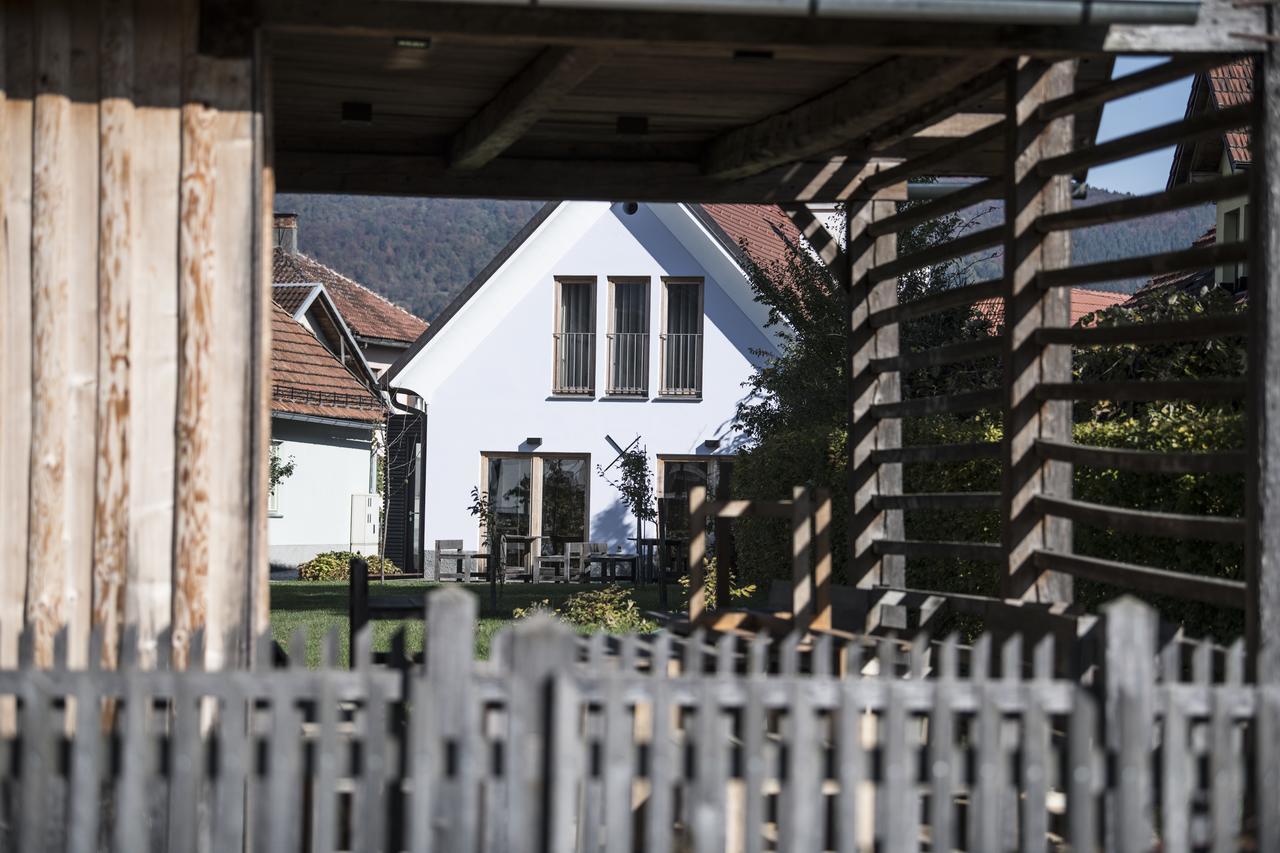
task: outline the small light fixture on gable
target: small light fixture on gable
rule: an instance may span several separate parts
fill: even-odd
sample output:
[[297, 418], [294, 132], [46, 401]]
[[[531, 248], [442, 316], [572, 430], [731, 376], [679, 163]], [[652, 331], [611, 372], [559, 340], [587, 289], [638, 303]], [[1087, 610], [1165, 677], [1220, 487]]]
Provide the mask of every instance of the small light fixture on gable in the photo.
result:
[[721, 443], [719, 439], [714, 438], [705, 440], [702, 444], [702, 447], [706, 450], [711, 451], [718, 449]]
[[341, 120], [343, 124], [352, 125], [366, 125], [372, 123], [372, 104], [367, 102], [348, 102], [341, 103]]
[[638, 210], [638, 203], [634, 202], [627, 202], [623, 204], [623, 211], [628, 215], [634, 215]]
[[537, 447], [541, 445], [543, 441], [541, 437], [531, 437], [533, 436], [525, 438], [525, 444], [530, 447]]
[[431, 38], [397, 37], [394, 42], [397, 48], [420, 50], [425, 50], [431, 47]]

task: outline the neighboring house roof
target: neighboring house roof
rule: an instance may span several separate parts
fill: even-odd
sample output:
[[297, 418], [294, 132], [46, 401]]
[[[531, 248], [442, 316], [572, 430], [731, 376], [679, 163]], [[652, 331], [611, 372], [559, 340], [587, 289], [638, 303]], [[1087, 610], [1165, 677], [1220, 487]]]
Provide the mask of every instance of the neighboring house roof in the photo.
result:
[[322, 284], [353, 333], [361, 339], [398, 343], [406, 345], [416, 340], [427, 328], [427, 323], [409, 312], [331, 268], [299, 252], [291, 252], [281, 247], [273, 249], [273, 283], [278, 284]]
[[690, 205], [703, 222], [709, 230], [733, 251], [740, 252], [744, 248], [757, 265], [764, 266], [784, 262], [789, 249], [803, 245], [804, 239], [798, 229], [777, 205], [731, 204]]
[[[1130, 298], [1128, 293], [1104, 291], [1080, 287], [1071, 287], [1070, 325], [1074, 326], [1086, 316], [1102, 309], [1126, 302]], [[975, 310], [988, 319], [993, 327], [1004, 323], [1004, 299], [988, 299], [974, 303]]]
[[272, 389], [271, 409], [275, 413], [379, 423], [385, 415], [385, 405], [309, 331], [280, 306], [272, 305], [272, 346], [271, 355]]
[[[1250, 132], [1248, 126], [1228, 131], [1221, 135], [1207, 139], [1182, 141], [1176, 147], [1167, 184], [1169, 188], [1192, 181], [1197, 173], [1218, 173], [1224, 152], [1232, 169], [1247, 168], [1251, 162]], [[1253, 95], [1253, 59], [1246, 58], [1233, 61], [1196, 76], [1193, 82], [1185, 113], [1186, 117], [1250, 103]]]

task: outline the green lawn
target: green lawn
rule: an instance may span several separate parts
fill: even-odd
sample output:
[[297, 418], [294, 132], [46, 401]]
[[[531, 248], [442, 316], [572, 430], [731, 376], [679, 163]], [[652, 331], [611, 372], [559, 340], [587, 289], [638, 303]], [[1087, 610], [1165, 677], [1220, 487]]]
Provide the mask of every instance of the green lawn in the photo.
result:
[[[347, 661], [349, 644], [348, 619], [348, 586], [346, 582], [278, 581], [271, 583], [271, 625], [274, 639], [287, 650], [292, 636], [300, 627], [307, 635], [307, 666], [319, 666], [323, 637], [332, 627], [338, 631], [340, 661]], [[553, 607], [558, 607], [571, 594], [599, 585], [561, 584], [528, 584], [512, 583], [501, 587], [498, 610], [489, 611], [489, 587], [485, 584], [459, 585], [479, 598], [480, 616], [475, 637], [475, 651], [478, 657], [488, 657], [491, 640], [498, 630], [511, 622], [513, 608], [526, 608], [538, 601], [549, 599]], [[401, 627], [405, 628], [407, 645], [411, 653], [420, 652], [423, 646], [423, 622], [419, 620], [374, 621], [374, 651], [389, 651], [392, 637]], [[370, 596], [391, 595], [422, 596], [440, 584], [407, 581], [379, 583], [370, 582]], [[641, 610], [659, 610], [657, 586], [646, 586], [635, 591], [635, 598]], [[680, 600], [681, 590], [673, 585], [667, 590], [673, 606]]]

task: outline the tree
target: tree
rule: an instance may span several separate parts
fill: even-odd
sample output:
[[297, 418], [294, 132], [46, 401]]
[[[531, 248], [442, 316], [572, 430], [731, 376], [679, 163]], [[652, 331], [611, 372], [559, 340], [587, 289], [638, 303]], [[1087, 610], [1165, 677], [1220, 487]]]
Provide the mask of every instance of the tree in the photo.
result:
[[[757, 352], [762, 361], [746, 384], [748, 393], [734, 418], [746, 445], [735, 466], [733, 488], [736, 495], [770, 500], [788, 497], [792, 485], [806, 483], [831, 490], [836, 518], [843, 518], [847, 505], [845, 470], [847, 434], [847, 365], [846, 296], [823, 263], [804, 247], [793, 247], [781, 261], [765, 264], [750, 262], [746, 271], [757, 300], [769, 307], [769, 326], [778, 330], [781, 341], [778, 356]], [[744, 519], [736, 523], [741, 582], [764, 582], [788, 565], [785, 523]], [[978, 339], [993, 332], [987, 315], [970, 307], [952, 309], [900, 326], [903, 352]], [[927, 396], [997, 384], [1000, 364], [993, 358], [962, 366], [916, 370], [902, 377], [904, 397]], [[908, 273], [899, 279], [898, 298], [904, 301], [969, 283], [976, 257], [951, 261]], [[903, 255], [951, 239], [973, 226], [974, 218], [954, 214], [914, 227], [899, 237], [898, 250]], [[844, 524], [836, 524], [832, 534], [837, 573], [842, 572], [846, 552]]]
[[269, 456], [269, 491], [274, 492], [282, 481], [293, 475], [295, 467], [295, 459], [291, 456], [286, 460], [281, 458], [277, 445], [273, 443]]
[[619, 491], [620, 501], [635, 517], [637, 525], [637, 538], [644, 538], [643, 522], [656, 520], [654, 483], [646, 449], [641, 447], [623, 451], [617, 460], [618, 474], [616, 479], [610, 479], [603, 467], [597, 466], [599, 475]]

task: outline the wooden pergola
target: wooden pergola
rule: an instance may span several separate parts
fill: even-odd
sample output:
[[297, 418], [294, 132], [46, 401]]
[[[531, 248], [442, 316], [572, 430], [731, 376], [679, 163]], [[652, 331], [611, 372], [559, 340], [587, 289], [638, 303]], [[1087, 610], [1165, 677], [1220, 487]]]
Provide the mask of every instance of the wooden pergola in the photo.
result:
[[[904, 540], [901, 514], [910, 508], [972, 506], [976, 497], [901, 495], [901, 465], [916, 459], [1002, 458], [1001, 543], [955, 543], [946, 553], [991, 559], [1004, 567], [1003, 601], [1069, 601], [1072, 576], [1102, 577], [1137, 590], [1164, 589], [1244, 608], [1259, 678], [1280, 680], [1280, 382], [1280, 310], [1269, 300], [1279, 248], [1276, 141], [1280, 139], [1279, 68], [1272, 6], [1257, 3], [1042, 0], [923, 0], [902, 11], [877, 0], [567, 0], [495, 4], [425, 0], [99, 0], [8, 0], [0, 14], [0, 294], [0, 388], [0, 667], [12, 664], [25, 626], [38, 660], [88, 660], [90, 626], [104, 628], [103, 662], [113, 666], [125, 630], [149, 644], [167, 635], [182, 666], [194, 632], [205, 631], [205, 666], [247, 666], [267, 618], [266, 496], [271, 202], [275, 191], [519, 198], [782, 203], [849, 289], [852, 560], [860, 587], [901, 589], [905, 559], [941, 553], [942, 545]], [[1071, 385], [1070, 346], [1090, 344], [1089, 331], [1068, 328], [1068, 284], [1244, 260], [1250, 262], [1250, 375], [1234, 386], [1088, 388]], [[1153, 470], [1203, 470], [1206, 459], [1099, 456], [1071, 444], [1070, 400], [1109, 394], [1135, 399], [1244, 397], [1248, 413], [1248, 518], [1202, 521], [1100, 508], [1071, 499], [1071, 464], [1109, 464]], [[898, 323], [931, 311], [1001, 296], [1006, 302], [1003, 385], [973, 399], [901, 400], [900, 371], [992, 354], [987, 351], [898, 352]], [[1094, 165], [1251, 123], [1256, 155], [1248, 176], [1072, 212], [1070, 182]], [[1249, 193], [1256, 226], [1248, 243], [1135, 259], [1102, 269], [1070, 265], [1068, 229]], [[1258, 58], [1254, 105], [1094, 145], [1102, 105], [1244, 53]], [[1072, 522], [1245, 542], [1244, 583], [1177, 577], [1123, 564], [1099, 565], [1071, 554]], [[918, 303], [896, 305], [896, 277], [909, 269], [993, 245], [1004, 247], [1006, 275]], [[902, 418], [989, 405], [1004, 411], [1006, 442], [992, 447], [901, 448]], [[916, 255], [896, 257], [897, 232], [987, 197], [1005, 200], [1006, 223]], [[895, 211], [911, 177], [954, 175], [980, 180], [908, 213]], [[849, 202], [847, 251], [807, 214], [802, 202]], [[1171, 55], [1170, 64], [1111, 82], [1112, 58], [1119, 53]], [[1147, 330], [1147, 341], [1243, 331], [1209, 326]]]

